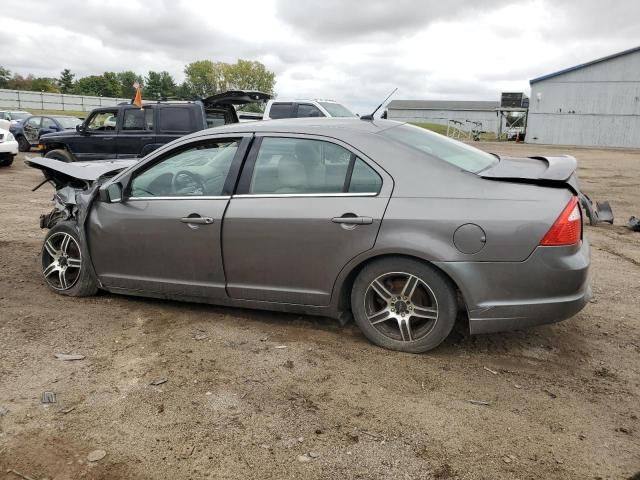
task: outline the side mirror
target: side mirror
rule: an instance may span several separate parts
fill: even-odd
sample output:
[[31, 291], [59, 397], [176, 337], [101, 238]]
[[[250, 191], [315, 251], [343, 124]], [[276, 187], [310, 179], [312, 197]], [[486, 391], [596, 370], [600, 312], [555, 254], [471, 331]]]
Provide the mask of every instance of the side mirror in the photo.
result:
[[77, 124], [76, 127], [76, 131], [82, 133], [85, 131], [85, 127], [84, 124]]
[[101, 188], [99, 192], [99, 197], [101, 201], [111, 203], [120, 203], [123, 198], [123, 189], [121, 183], [114, 183], [109, 185], [105, 188]]

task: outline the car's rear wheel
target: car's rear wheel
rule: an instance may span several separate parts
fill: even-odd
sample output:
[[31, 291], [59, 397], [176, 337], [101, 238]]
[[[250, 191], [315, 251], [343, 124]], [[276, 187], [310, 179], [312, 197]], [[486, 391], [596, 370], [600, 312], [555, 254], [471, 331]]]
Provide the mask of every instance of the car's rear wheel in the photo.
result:
[[28, 140], [23, 136], [18, 136], [16, 139], [18, 143], [18, 148], [20, 152], [28, 152], [31, 150], [31, 146]]
[[0, 167], [5, 167], [9, 166], [13, 163], [14, 159], [14, 155], [4, 155], [0, 154]]
[[98, 289], [97, 285], [86, 265], [87, 260], [83, 254], [81, 242], [73, 222], [61, 222], [54, 226], [46, 235], [41, 254], [42, 273], [49, 287], [57, 293], [70, 296], [87, 296], [95, 294]]
[[73, 162], [73, 158], [69, 152], [63, 149], [55, 149], [50, 151], [45, 154], [45, 158], [49, 158], [69, 163], [69, 162]]
[[354, 282], [351, 300], [354, 319], [367, 338], [375, 344], [388, 349], [416, 353], [421, 353], [437, 347], [449, 334], [454, 326], [457, 314], [456, 292], [450, 281], [441, 272], [422, 262], [405, 258], [387, 258], [372, 263], [364, 267]]

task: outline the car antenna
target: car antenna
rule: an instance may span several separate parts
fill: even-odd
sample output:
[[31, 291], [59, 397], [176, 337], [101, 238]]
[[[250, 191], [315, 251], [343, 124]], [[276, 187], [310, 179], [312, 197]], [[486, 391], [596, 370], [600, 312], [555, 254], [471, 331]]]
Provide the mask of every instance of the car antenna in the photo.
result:
[[360, 119], [363, 120], [374, 120], [374, 116], [375, 114], [387, 101], [398, 89], [397, 86], [386, 98], [371, 114], [361, 116]]

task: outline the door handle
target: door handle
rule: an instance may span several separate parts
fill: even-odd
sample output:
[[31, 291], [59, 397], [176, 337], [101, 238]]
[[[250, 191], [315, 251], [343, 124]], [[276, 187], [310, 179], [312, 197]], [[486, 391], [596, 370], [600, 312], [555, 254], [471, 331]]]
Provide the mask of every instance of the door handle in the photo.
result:
[[196, 216], [198, 217], [193, 216], [195, 217], [184, 217], [179, 220], [183, 223], [192, 224], [206, 224], [206, 225], [214, 223], [214, 219], [210, 217], [204, 217]]
[[113, 137], [102, 137], [103, 140], [112, 140], [115, 138]]
[[149, 136], [147, 137], [141, 137], [141, 140], [153, 140], [153, 137]]
[[333, 223], [353, 225], [365, 225], [372, 224], [374, 220], [370, 217], [354, 216], [346, 216], [347, 214], [340, 217], [335, 217], [331, 219]]

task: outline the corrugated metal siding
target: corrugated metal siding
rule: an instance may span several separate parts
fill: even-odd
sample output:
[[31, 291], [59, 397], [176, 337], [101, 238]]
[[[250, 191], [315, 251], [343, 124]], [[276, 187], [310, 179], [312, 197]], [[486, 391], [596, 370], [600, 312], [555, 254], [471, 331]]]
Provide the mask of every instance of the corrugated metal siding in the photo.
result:
[[478, 121], [482, 122], [484, 131], [491, 132], [497, 132], [498, 126], [498, 118], [495, 111], [474, 111], [444, 110], [398, 109], [388, 108], [388, 119], [405, 122], [418, 123], [429, 123], [447, 125], [449, 120], [456, 120], [465, 123], [465, 129], [469, 129], [473, 126], [464, 122], [468, 121]]
[[640, 51], [632, 53], [533, 83], [532, 88], [526, 141], [530, 143], [640, 148]]

